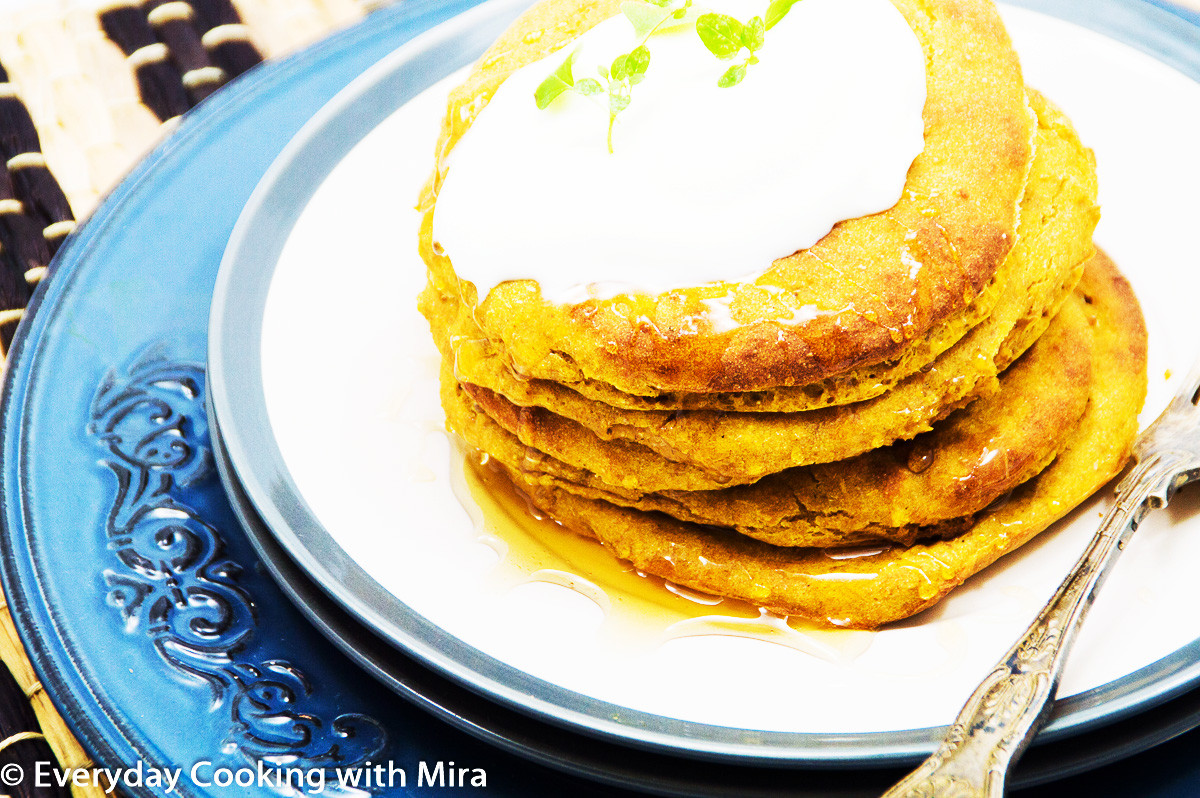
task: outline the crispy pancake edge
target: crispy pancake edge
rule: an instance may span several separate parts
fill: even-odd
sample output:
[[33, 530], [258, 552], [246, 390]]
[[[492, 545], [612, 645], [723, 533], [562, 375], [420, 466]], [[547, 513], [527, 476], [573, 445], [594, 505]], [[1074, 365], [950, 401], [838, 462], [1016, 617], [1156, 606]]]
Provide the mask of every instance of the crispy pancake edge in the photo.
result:
[[[727, 334], [696, 334], [685, 310], [710, 293], [717, 297], [730, 291], [729, 284], [702, 290], [682, 305], [669, 297], [630, 297], [573, 306], [546, 305], [530, 281], [503, 283], [477, 307], [473, 287], [460, 285], [447, 259], [435, 252], [428, 223], [422, 227], [421, 253], [430, 266], [432, 289], [463, 300], [465, 318], [478, 322], [490, 339], [499, 340], [515, 368], [524, 375], [562, 381], [596, 378], [631, 393], [670, 390], [698, 392], [745, 390], [812, 383], [861, 365], [900, 358], [911, 345], [970, 305], [992, 279], [1014, 242], [1018, 203], [1031, 159], [1032, 122], [1015, 53], [993, 6], [983, 0], [893, 0], [923, 40], [929, 62], [926, 149], [913, 164], [904, 198], [889, 212], [842, 222], [813, 248], [778, 260], [759, 282], [798, 292], [805, 303], [848, 310], [820, 315], [806, 324], [781, 324], [751, 312], [742, 327]], [[440, 164], [488, 96], [510, 70], [550, 52], [555, 45], [617, 11], [617, 4], [553, 0], [532, 10], [500, 39], [452, 99], [438, 152]], [[422, 202], [429, 222], [443, 166], [439, 167]], [[924, 263], [921, 279], [913, 282], [903, 251]], [[523, 43], [522, 31], [545, 31], [534, 44]], [[992, 93], [980, 99], [980, 86]]]

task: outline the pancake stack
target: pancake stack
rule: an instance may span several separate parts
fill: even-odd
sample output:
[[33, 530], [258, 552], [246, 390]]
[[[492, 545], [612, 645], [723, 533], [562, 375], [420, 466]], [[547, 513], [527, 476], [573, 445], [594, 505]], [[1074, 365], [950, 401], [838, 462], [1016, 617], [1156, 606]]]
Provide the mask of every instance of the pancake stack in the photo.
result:
[[636, 568], [680, 584], [826, 624], [867, 629], [914, 614], [1066, 514], [1119, 471], [1128, 455], [1145, 389], [1145, 329], [1130, 286], [1091, 241], [1098, 215], [1094, 161], [1061, 111], [1023, 83], [1020, 65], [994, 8], [984, 0], [893, 0], [926, 52], [925, 149], [911, 165], [901, 201], [883, 213], [841, 222], [814, 246], [779, 259], [754, 282], [709, 284], [656, 295], [623, 295], [568, 305], [544, 301], [536, 281], [513, 279], [481, 293], [459, 277], [431, 231], [446, 158], [505, 75], [556, 50], [620, 8], [614, 1], [549, 0], [528, 12], [496, 43], [450, 100], [435, 172], [422, 197], [420, 248], [430, 279], [419, 301], [443, 357], [442, 396], [449, 428], [503, 469], [534, 505], [570, 529], [594, 537]]

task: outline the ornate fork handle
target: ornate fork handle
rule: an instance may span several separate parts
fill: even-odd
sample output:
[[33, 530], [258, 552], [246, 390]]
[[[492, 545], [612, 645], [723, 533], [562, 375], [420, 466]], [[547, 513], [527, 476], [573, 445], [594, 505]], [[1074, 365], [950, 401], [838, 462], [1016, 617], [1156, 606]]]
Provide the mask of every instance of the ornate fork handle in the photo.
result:
[[1004, 779], [1009, 766], [1020, 756], [1048, 715], [1068, 651], [1097, 591], [1131, 535], [1149, 510], [1166, 504], [1177, 487], [1196, 477], [1196, 454], [1185, 451], [1166, 450], [1150, 454], [1120, 483], [1116, 505], [1108, 513], [1088, 548], [1030, 627], [970, 697], [940, 746], [925, 762], [886, 793], [883, 798], [1000, 798], [1004, 792]]

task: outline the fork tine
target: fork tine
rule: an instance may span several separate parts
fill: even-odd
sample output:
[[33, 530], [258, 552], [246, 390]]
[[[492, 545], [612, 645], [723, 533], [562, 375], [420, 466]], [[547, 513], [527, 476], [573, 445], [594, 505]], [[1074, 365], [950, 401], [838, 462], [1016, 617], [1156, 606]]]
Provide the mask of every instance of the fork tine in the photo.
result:
[[[1138, 437], [1134, 444], [1133, 451], [1135, 458], [1140, 462], [1144, 462], [1156, 452], [1168, 448], [1189, 452], [1200, 465], [1200, 359], [1194, 365], [1165, 409]], [[1134, 475], [1131, 471], [1127, 479]]]
[[1170, 410], [1181, 410], [1188, 406], [1196, 406], [1200, 397], [1200, 358], [1194, 364], [1170, 403]]

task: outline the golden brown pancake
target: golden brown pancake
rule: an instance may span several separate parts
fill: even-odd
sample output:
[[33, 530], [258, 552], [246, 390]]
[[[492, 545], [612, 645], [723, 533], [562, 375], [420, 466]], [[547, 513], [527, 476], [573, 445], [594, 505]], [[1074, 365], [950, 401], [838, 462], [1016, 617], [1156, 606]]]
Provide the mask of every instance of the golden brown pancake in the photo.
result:
[[[664, 411], [707, 409], [734, 412], [794, 412], [867, 400], [890, 390], [906, 374], [886, 363], [854, 370], [807, 386], [782, 386], [751, 392], [672, 393], [644, 396], [625, 393], [605, 383], [590, 379], [567, 385], [517, 375], [511, 370], [499, 345], [485, 338], [454, 333], [455, 321], [460, 310], [458, 298], [439, 298], [431, 292], [422, 299], [442, 350], [452, 351], [458, 379], [497, 391], [518, 405], [543, 407], [586, 423], [589, 413], [571, 408], [587, 407], [581, 400], [588, 399], [623, 410]], [[1027, 220], [1023, 234], [1029, 235], [1029, 213], [1041, 214], [1039, 221], [1056, 213], [1053, 203], [1062, 208], [1073, 202], [1068, 219], [1081, 229], [1072, 230], [1067, 224], [1058, 226], [1058, 235], [1085, 238], [1096, 221], [1094, 164], [1090, 153], [1080, 143], [1068, 120], [1039, 93], [1030, 91], [1030, 103], [1039, 120], [1035, 149], [1040, 147], [1040, 157], [1034, 160], [1029, 181], [1040, 181], [1041, 187], [1027, 185], [1022, 204]], [[973, 326], [990, 314], [1002, 296], [1009, 269], [1003, 269], [971, 306], [963, 321]], [[910, 358], [925, 367], [958, 339], [932, 335], [913, 344]], [[1019, 354], [1043, 327], [1035, 326], [1025, 336], [1011, 335], [1005, 346]], [[1067, 174], [1087, 175], [1069, 185], [1072, 195], [1055, 199], [1059, 178]], [[1053, 316], [1053, 299], [1045, 299]], [[1040, 200], [1031, 200], [1029, 195], [1037, 193]]]
[[[578, 468], [591, 471], [609, 485], [646, 492], [707, 490], [755, 482], [764, 476], [798, 466], [840, 460], [928, 431], [935, 421], [993, 388], [996, 374], [1045, 328], [1092, 254], [1091, 233], [1097, 220], [1095, 175], [1090, 152], [1083, 147], [1064, 116], [1038, 95], [1031, 97], [1039, 117], [1037, 153], [1022, 207], [1021, 235], [1010, 257], [1010, 276], [1003, 296], [993, 313], [923, 371], [907, 377], [889, 391], [868, 401], [795, 413], [731, 413], [716, 411], [625, 411], [586, 398], [569, 388], [533, 390], [502, 367], [481, 375], [507, 395], [473, 383], [465, 386], [480, 408], [525, 444]], [[448, 358], [455, 349], [434, 315], [432, 327]], [[473, 379], [481, 374], [466, 375], [456, 361], [458, 379]], [[529, 400], [553, 406], [520, 407]]]
[[[549, 54], [600, 21], [619, 13], [620, 0], [549, 0], [528, 12], [501, 36], [451, 98], [439, 146], [437, 168], [424, 195], [420, 251], [431, 271], [426, 307], [441, 297], [460, 303], [449, 333], [456, 338], [483, 338], [497, 343], [509, 365], [522, 376], [572, 384], [591, 379], [630, 394], [738, 392], [817, 384], [830, 377], [887, 363], [887, 371], [905, 375], [922, 367], [935, 349], [952, 343], [983, 315], [971, 307], [999, 273], [1016, 238], [1018, 209], [1031, 160], [1033, 124], [1016, 55], [993, 5], [985, 0], [892, 0], [915, 32], [928, 60], [924, 150], [912, 163], [901, 200], [886, 212], [841, 222], [813, 247], [776, 260], [755, 284], [722, 283], [652, 295], [619, 297], [567, 306], [543, 302], [537, 282], [517, 279], [497, 286], [481, 299], [472, 283], [460, 282], [431, 233], [437, 192], [455, 144], [504, 78], [513, 70]], [[703, 313], [704, 300], [729, 296], [736, 329], [719, 333]], [[803, 323], [780, 323], [798, 306], [815, 306], [818, 315]]]
[[823, 549], [776, 547], [727, 530], [683, 522], [660, 513], [640, 512], [528, 482], [519, 483], [536, 505], [570, 529], [595, 537], [636, 568], [694, 589], [745, 600], [787, 614], [841, 627], [870, 628], [912, 615], [934, 604], [970, 576], [1026, 542], [1074, 508], [1117, 473], [1128, 456], [1146, 389], [1146, 335], [1141, 313], [1129, 285], [1106, 258], [1098, 258], [1082, 279], [1079, 290], [1093, 339], [1092, 395], [1085, 412], [1051, 466], [1013, 492], [1009, 500], [981, 515], [967, 531], [951, 539], [846, 556]]
[[458, 330], [453, 347], [456, 372], [463, 380], [496, 390], [522, 405], [536, 405], [553, 409], [576, 398], [567, 393], [562, 401], [554, 398], [565, 390], [618, 409], [640, 411], [715, 410], [730, 412], [795, 412], [867, 400], [887, 391], [914, 369], [923, 368], [962, 337], [963, 331], [975, 326], [991, 313], [1002, 296], [1008, 277], [1010, 258], [974, 302], [954, 319], [909, 346], [902, 363], [882, 363], [858, 368], [803, 386], [780, 386], [754, 391], [694, 393], [668, 392], [647, 396], [626, 393], [605, 382], [586, 379], [572, 383], [562, 383], [516, 375], [499, 344], [482, 337], [470, 337], [454, 324], [461, 305], [456, 298], [438, 299], [431, 293], [424, 311], [431, 321], [449, 333], [453, 325]]
[[608, 486], [593, 475], [525, 449], [516, 438], [477, 413], [463, 393], [451, 415], [452, 426], [463, 429], [468, 442], [520, 474], [517, 479], [636, 509], [661, 512], [680, 520], [733, 528], [742, 533], [779, 546], [842, 547], [886, 540], [909, 544], [920, 538], [953, 536], [968, 527], [974, 515], [1041, 471], [1056, 456], [1086, 408], [1091, 387], [1093, 337], [1080, 294], [1066, 303], [1044, 336], [1001, 378], [999, 391], [960, 410], [914, 441], [874, 450], [849, 460], [788, 470], [749, 485], [711, 491], [646, 493]]

